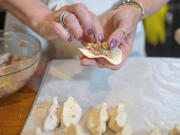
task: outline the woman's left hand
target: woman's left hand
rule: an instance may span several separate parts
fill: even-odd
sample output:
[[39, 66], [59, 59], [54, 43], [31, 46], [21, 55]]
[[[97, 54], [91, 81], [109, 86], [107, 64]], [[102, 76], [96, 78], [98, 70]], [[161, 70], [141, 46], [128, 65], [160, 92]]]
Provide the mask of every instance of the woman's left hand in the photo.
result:
[[112, 49], [116, 47], [119, 47], [121, 50], [123, 55], [122, 56], [122, 62], [118, 65], [114, 65], [110, 64], [107, 60], [103, 59], [90, 59], [86, 57], [81, 54], [80, 57], [81, 61], [81, 65], [86, 66], [92, 66], [104, 68], [109, 68], [113, 70], [118, 70], [124, 63], [129, 55], [130, 54], [133, 42], [136, 32], [136, 28], [139, 21], [141, 17], [141, 13], [139, 9], [136, 7], [132, 5], [121, 5], [119, 8], [111, 11], [106, 14], [101, 21], [102, 25], [104, 29], [104, 41], [107, 41]]

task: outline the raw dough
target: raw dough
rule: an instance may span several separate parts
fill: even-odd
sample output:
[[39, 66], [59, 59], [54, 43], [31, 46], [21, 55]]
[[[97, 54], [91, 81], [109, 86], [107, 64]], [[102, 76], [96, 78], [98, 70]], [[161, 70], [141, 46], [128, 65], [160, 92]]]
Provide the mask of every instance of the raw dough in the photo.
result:
[[110, 116], [110, 120], [108, 124], [108, 127], [115, 132], [120, 132], [123, 128], [125, 125], [127, 118], [127, 114], [124, 110], [124, 106], [126, 105], [122, 104], [118, 104], [113, 111]]
[[82, 135], [82, 132], [79, 125], [75, 124], [71, 124], [67, 129], [64, 135]]
[[116, 135], [132, 135], [133, 134], [132, 130], [130, 126], [126, 125], [127, 126], [123, 127], [122, 131], [115, 134]]
[[62, 127], [69, 127], [72, 123], [77, 124], [80, 120], [82, 114], [82, 110], [78, 103], [75, 101], [73, 97], [69, 97], [67, 101], [65, 103], [64, 101], [63, 109], [61, 115], [61, 121]]
[[107, 104], [105, 103], [104, 102], [101, 108], [102, 109], [96, 109], [92, 110], [92, 113], [91, 111], [88, 117], [87, 123], [87, 127], [92, 134], [93, 135], [102, 135], [102, 132], [103, 134], [106, 130], [106, 123], [108, 120]]
[[38, 128], [37, 126], [36, 130], [35, 135], [50, 135], [50, 133], [44, 133], [39, 126]]
[[159, 126], [157, 126], [157, 127], [151, 130], [147, 135], [162, 135], [161, 131], [161, 127]]
[[169, 131], [168, 135], [180, 135], [180, 124], [175, 124], [174, 128], [173, 129]]
[[115, 48], [111, 51], [114, 57], [112, 58], [110, 58], [104, 55], [95, 55], [93, 54], [88, 50], [84, 48], [79, 48], [80, 52], [84, 55], [89, 58], [104, 58], [109, 62], [112, 64], [117, 65], [121, 63], [122, 59], [122, 51], [118, 48], [117, 47]]
[[47, 132], [52, 131], [57, 128], [58, 124], [59, 126], [60, 121], [57, 116], [56, 111], [57, 113], [58, 104], [57, 97], [54, 97], [52, 101], [52, 104], [49, 110], [49, 113], [46, 119], [45, 120], [43, 128], [45, 132], [46, 131]]

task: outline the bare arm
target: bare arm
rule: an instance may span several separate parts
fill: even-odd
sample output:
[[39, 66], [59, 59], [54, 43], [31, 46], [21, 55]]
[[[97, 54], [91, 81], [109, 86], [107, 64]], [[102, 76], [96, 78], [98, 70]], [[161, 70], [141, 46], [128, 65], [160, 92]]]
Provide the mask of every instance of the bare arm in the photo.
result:
[[[40, 1], [42, 0], [0, 0], [0, 5], [7, 10], [12, 14], [15, 16], [24, 23], [34, 29], [35, 28], [38, 21], [40, 20], [50, 12], [51, 12], [46, 5], [45, 5]], [[155, 12], [166, 3], [170, 0], [136, 0], [139, 2], [143, 4], [145, 11], [145, 16], [143, 17], [146, 17], [154, 13]]]
[[[27, 25], [29, 26], [36, 31], [36, 26], [40, 20], [44, 18], [45, 16], [51, 12], [46, 5], [45, 5], [40, 1], [42, 0], [0, 0], [0, 5], [8, 11], [15, 16], [21, 21]], [[145, 11], [145, 16], [143, 17], [146, 17], [154, 13], [154, 12], [158, 11], [158, 9], [166, 3], [169, 1], [167, 0], [136, 0], [142, 3], [144, 7]]]
[[[30, 27], [36, 32], [46, 39], [48, 40], [52, 40], [58, 37], [63, 40], [70, 42], [72, 42], [72, 38], [82, 41], [85, 34], [90, 37], [93, 33], [94, 35], [93, 41], [94, 40], [98, 40], [100, 41], [103, 34], [103, 31], [101, 27], [100, 21], [97, 16], [96, 16], [91, 12], [90, 12], [86, 6], [80, 3], [69, 5], [64, 6], [60, 8], [60, 9], [56, 11], [52, 11], [40, 0], [0, 0], [0, 5], [8, 11], [15, 16], [22, 22]], [[64, 26], [59, 23], [59, 16], [63, 11], [68, 11], [69, 13], [65, 20], [66, 26], [66, 28], [62, 27]]]
[[0, 5], [9, 12], [18, 18], [20, 21], [29, 26], [36, 31], [36, 27], [37, 23], [38, 22], [48, 14], [51, 12], [46, 5], [45, 5], [40, 1], [42, 0], [0, 0]]
[[142, 3], [143, 7], [144, 5], [145, 13], [144, 18], [145, 18], [151, 15], [159, 10], [162, 6], [166, 4], [169, 0], [136, 0], [141, 3]]

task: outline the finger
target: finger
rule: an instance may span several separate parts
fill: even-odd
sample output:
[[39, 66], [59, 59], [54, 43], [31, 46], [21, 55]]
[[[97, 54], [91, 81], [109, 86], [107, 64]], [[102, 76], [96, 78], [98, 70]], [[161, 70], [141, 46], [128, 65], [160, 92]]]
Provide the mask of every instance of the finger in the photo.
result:
[[104, 37], [103, 30], [101, 23], [98, 17], [94, 14], [90, 12], [93, 22], [94, 34], [96, 39], [96, 43], [97, 41], [102, 42], [103, 42]]
[[81, 61], [81, 65], [84, 66], [98, 66], [96, 62], [96, 60], [92, 59], [91, 59], [84, 57]]
[[118, 27], [110, 36], [108, 40], [108, 42], [111, 48], [115, 48], [116, 47], [121, 43], [124, 38], [125, 40], [126, 34], [125, 36], [125, 32], [122, 31], [126, 31], [122, 29], [124, 28]]
[[80, 41], [82, 41], [83, 35], [83, 30], [77, 18], [74, 14], [70, 13], [65, 17], [65, 18], [64, 22], [66, 26], [73, 34], [75, 38], [76, 39]]
[[136, 29], [130, 33], [125, 39], [123, 39], [120, 45], [121, 46], [127, 46], [125, 47], [131, 51], [134, 40], [136, 33]]
[[79, 55], [80, 60], [81, 59], [85, 58], [84, 57], [84, 56], [81, 52]]
[[95, 67], [104, 68], [104, 65], [102, 65], [98, 63], [97, 63], [96, 59], [91, 59], [84, 57], [86, 58], [81, 59], [81, 65], [84, 66], [91, 66]]
[[98, 63], [102, 65], [105, 65], [105, 60], [102, 58], [98, 58], [96, 59], [97, 63]]
[[60, 24], [61, 23], [53, 22], [52, 26], [54, 30], [59, 38], [65, 41], [72, 42], [72, 39], [70, 33]]
[[78, 19], [80, 23], [83, 28], [84, 33], [85, 33], [89, 35], [93, 35], [94, 31], [93, 26], [93, 22], [90, 15], [87, 7], [83, 4], [79, 3], [80, 4], [75, 4], [71, 6], [69, 6], [69, 7], [68, 11], [69, 10], [73, 13], [75, 14]]
[[134, 39], [136, 31], [135, 29], [134, 31], [125, 38], [125, 40], [124, 40], [120, 43], [119, 48], [121, 49], [122, 53], [122, 61], [119, 66], [119, 68], [123, 65], [130, 54], [132, 49], [132, 46]]
[[114, 65], [112, 64], [108, 61], [102, 58], [98, 58], [100, 59], [96, 59], [97, 63], [101, 64], [102, 65], [106, 68], [113, 69], [111, 70], [116, 70], [120, 69], [121, 65], [121, 63], [118, 65]]
[[120, 65], [114, 65], [110, 63], [106, 60], [102, 58], [94, 59], [84, 58], [82, 59], [81, 60], [81, 65], [86, 66], [90, 66], [102, 68], [108, 68], [113, 70], [117, 70], [121, 67], [121, 63]]
[[110, 63], [106, 60], [102, 58], [97, 58], [99, 59], [94, 59], [94, 61], [92, 62], [86, 61], [88, 60], [85, 61], [87, 65], [88, 63], [88, 66], [92, 66], [102, 68], [108, 68], [113, 70], [117, 70], [120, 69], [121, 65], [122, 64], [116, 65], [114, 65]]
[[[114, 65], [108, 62], [107, 60], [99, 58], [97, 59], [89, 59], [84, 57], [84, 58], [81, 59], [81, 65], [84, 66], [89, 66], [103, 68], [108, 68], [114, 70], [119, 70], [120, 68], [124, 63], [123, 62], [118, 65]], [[121, 60], [124, 61], [126, 60]]]

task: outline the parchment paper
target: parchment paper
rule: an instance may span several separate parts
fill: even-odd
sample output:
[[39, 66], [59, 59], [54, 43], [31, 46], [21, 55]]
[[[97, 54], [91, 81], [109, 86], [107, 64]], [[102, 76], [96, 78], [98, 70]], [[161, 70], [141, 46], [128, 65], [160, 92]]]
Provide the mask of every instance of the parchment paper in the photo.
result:
[[175, 123], [180, 123], [180, 59], [147, 58], [129, 58], [125, 65], [118, 71], [112, 71], [108, 69], [102, 69], [87, 67], [81, 67], [78, 60], [59, 60], [53, 61], [49, 64], [45, 75], [38, 95], [33, 108], [30, 114], [22, 133], [27, 135], [28, 131], [35, 129], [35, 119], [32, 114], [33, 110], [37, 104], [47, 101], [49, 102], [54, 96], [58, 96], [59, 103], [65, 101], [69, 96], [73, 96], [77, 100], [85, 112], [89, 107], [99, 107], [103, 102], [107, 102], [108, 106], [114, 106], [119, 103], [125, 103], [125, 109], [128, 114], [128, 119], [127, 123], [132, 126], [135, 135], [143, 135], [156, 126], [161, 125], [165, 131], [171, 129]]

